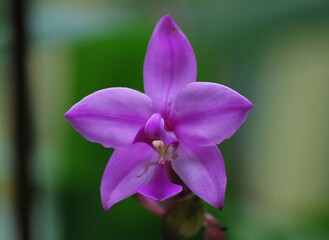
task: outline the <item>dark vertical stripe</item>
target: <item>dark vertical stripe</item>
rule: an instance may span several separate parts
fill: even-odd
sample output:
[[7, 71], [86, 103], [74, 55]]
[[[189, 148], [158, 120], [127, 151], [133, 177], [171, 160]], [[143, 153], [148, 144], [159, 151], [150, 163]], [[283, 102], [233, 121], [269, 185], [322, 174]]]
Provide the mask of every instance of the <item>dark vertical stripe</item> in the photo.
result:
[[15, 165], [14, 164], [15, 182], [15, 207], [17, 223], [18, 237], [23, 240], [31, 240], [31, 195], [31, 184], [29, 170], [29, 166], [31, 161], [32, 135], [32, 127], [31, 116], [28, 92], [27, 73], [27, 49], [26, 10], [26, 2], [23, 0], [11, 0], [11, 12], [12, 34], [11, 43], [12, 63], [11, 67], [12, 85], [12, 106], [14, 127], [13, 134], [13, 153]]

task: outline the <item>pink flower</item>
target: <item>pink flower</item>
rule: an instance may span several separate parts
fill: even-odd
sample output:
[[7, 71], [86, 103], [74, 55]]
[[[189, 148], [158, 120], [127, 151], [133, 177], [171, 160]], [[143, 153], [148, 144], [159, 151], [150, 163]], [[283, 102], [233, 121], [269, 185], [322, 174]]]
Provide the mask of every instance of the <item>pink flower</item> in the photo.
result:
[[205, 82], [196, 82], [197, 67], [193, 50], [188, 40], [170, 16], [163, 16], [155, 28], [148, 47], [144, 65], [144, 82], [145, 94], [129, 88], [110, 88], [98, 91], [86, 97], [72, 107], [65, 116], [76, 130], [89, 141], [99, 143], [106, 147], [116, 148], [108, 163], [103, 176], [101, 186], [101, 195], [103, 207], [107, 210], [116, 203], [138, 192], [147, 197], [161, 201], [171, 197], [182, 191], [182, 186], [171, 182], [167, 172], [173, 170], [193, 193], [218, 209], [223, 206], [226, 186], [226, 175], [224, 163], [221, 153], [216, 145], [231, 137], [245, 120], [253, 105], [250, 101], [233, 90], [220, 84]]

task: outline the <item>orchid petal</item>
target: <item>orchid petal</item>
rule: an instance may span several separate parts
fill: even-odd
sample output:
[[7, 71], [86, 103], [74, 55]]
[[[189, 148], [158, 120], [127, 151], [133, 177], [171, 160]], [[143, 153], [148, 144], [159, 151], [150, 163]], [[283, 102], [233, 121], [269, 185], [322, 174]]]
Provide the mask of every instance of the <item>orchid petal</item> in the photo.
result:
[[77, 131], [89, 141], [99, 143], [106, 147], [117, 147], [126, 146], [132, 143], [138, 131], [146, 122], [153, 112], [153, 104], [150, 98], [144, 94], [132, 89], [124, 88], [110, 88], [98, 91], [86, 97], [72, 107], [65, 115], [65, 116]]
[[192, 83], [178, 93], [173, 102], [171, 115], [171, 119], [174, 123], [174, 131], [179, 141], [182, 140], [192, 142], [197, 145], [210, 146], [216, 144], [218, 144], [224, 140], [230, 138], [237, 130], [246, 119], [253, 105], [249, 100], [233, 90], [225, 86], [219, 84], [206, 82], [199, 82], [197, 83]]
[[191, 46], [187, 38], [170, 16], [164, 16], [157, 24], [150, 40], [144, 64], [144, 86], [146, 94], [151, 97], [158, 111], [159, 111], [163, 114], [167, 114], [173, 97], [176, 95], [177, 91], [191, 82], [195, 81], [197, 72], [195, 55]]
[[222, 156], [217, 146], [207, 147], [197, 147], [183, 146], [181, 143], [176, 150], [177, 156], [172, 162], [173, 169], [189, 188], [189, 189], [206, 202], [219, 209], [223, 207], [226, 187], [226, 175], [224, 161]]
[[145, 186], [141, 186], [137, 188], [137, 192], [145, 196], [153, 199], [159, 201], [163, 201], [171, 197], [176, 195], [182, 191], [183, 189], [181, 185], [179, 185], [172, 183], [168, 180], [168, 177], [166, 172], [166, 168], [165, 164], [158, 164], [158, 167], [154, 176], [151, 182]]
[[105, 211], [109, 210], [114, 204], [136, 193], [137, 187], [147, 184], [152, 178], [155, 172], [155, 168], [158, 158], [158, 153], [148, 145], [143, 143], [137, 143], [128, 148], [121, 148], [115, 150], [108, 163], [104, 172], [101, 184], [101, 196], [103, 207]]

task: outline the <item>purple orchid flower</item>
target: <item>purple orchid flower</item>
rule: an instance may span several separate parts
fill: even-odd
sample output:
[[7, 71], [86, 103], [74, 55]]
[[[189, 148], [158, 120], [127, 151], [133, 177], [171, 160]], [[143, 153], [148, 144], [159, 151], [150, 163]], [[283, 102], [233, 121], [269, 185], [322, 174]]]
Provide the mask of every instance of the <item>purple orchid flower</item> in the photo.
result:
[[105, 169], [101, 184], [101, 197], [103, 206], [106, 211], [116, 203], [138, 192], [147, 197], [157, 200], [162, 201], [176, 195], [182, 191], [182, 186], [171, 182], [168, 172], [173, 170], [193, 193], [216, 208], [223, 208], [226, 185], [226, 174], [223, 158], [216, 144], [231, 137], [245, 120], [253, 105], [250, 101], [233, 90], [223, 85], [207, 82], [196, 82], [197, 68], [194, 52], [187, 38], [170, 16], [163, 16], [156, 26], [151, 38], [144, 63], [144, 80], [145, 94], [129, 88], [110, 88], [98, 91], [86, 97], [72, 107], [65, 116], [76, 130], [89, 141], [99, 143], [106, 147], [113, 147], [115, 150]]

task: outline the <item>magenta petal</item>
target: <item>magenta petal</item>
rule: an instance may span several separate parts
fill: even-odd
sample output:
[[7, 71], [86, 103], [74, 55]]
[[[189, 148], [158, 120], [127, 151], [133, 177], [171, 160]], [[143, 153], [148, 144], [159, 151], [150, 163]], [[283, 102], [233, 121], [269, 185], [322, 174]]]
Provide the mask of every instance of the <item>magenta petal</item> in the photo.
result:
[[124, 88], [110, 88], [98, 91], [84, 98], [70, 109], [65, 115], [65, 116], [77, 131], [89, 141], [99, 143], [106, 147], [119, 147], [131, 144], [140, 128], [144, 125], [153, 112], [153, 104], [150, 98], [144, 94], [132, 89]]
[[187, 147], [180, 144], [177, 149], [177, 158], [172, 161], [172, 165], [174, 170], [178, 175], [190, 189], [192, 191], [202, 199], [217, 208], [223, 208], [226, 186], [226, 172], [223, 158], [217, 146], [207, 147]]
[[159, 21], [156, 26], [149, 43], [144, 65], [144, 86], [146, 94], [151, 97], [158, 111], [165, 115], [168, 112], [169, 106], [173, 98], [179, 89], [196, 80], [196, 74], [197, 72], [195, 56], [192, 48], [187, 38], [170, 16], [164, 16]]
[[182, 186], [175, 184], [171, 183], [168, 179], [167, 173], [166, 172], [166, 168], [165, 164], [158, 164], [158, 167], [156, 172], [151, 182], [147, 185], [138, 187], [137, 192], [147, 197], [154, 199], [154, 200], [163, 201], [171, 197], [176, 195], [182, 191]]
[[224, 140], [230, 138], [237, 130], [246, 119], [253, 105], [249, 100], [233, 90], [225, 86], [219, 84], [206, 82], [200, 82], [196, 83], [192, 83], [178, 93], [173, 102], [171, 118], [174, 123], [174, 130], [179, 141], [182, 140], [199, 145], [208, 146], [218, 144]]
[[101, 197], [104, 210], [107, 211], [112, 205], [136, 193], [136, 188], [140, 186], [144, 185], [150, 181], [154, 174], [158, 158], [158, 153], [148, 145], [143, 143], [136, 143], [129, 148], [119, 149], [115, 150], [108, 163], [104, 172], [101, 184]]

